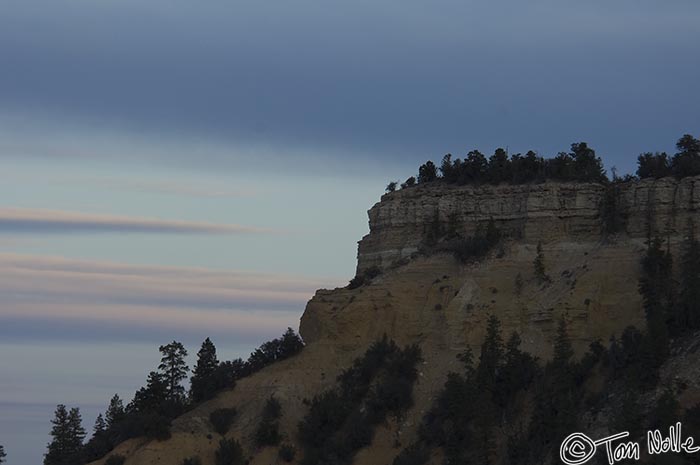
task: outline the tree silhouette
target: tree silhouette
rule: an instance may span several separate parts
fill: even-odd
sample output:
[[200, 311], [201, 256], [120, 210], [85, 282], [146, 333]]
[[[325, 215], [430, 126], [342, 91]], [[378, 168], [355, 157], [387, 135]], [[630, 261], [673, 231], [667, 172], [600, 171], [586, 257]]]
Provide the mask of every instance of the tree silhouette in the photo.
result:
[[419, 183], [425, 183], [435, 181], [437, 178], [437, 169], [435, 165], [432, 161], [428, 161], [419, 167], [419, 171], [417, 181]]
[[674, 156], [671, 163], [673, 173], [676, 177], [681, 178], [688, 176], [693, 176], [700, 175], [700, 141], [689, 134], [685, 134], [678, 141], [676, 145], [678, 151]]
[[0, 464], [5, 463], [7, 455], [2, 445], [0, 445]]
[[110, 401], [109, 405], [105, 414], [105, 421], [107, 429], [112, 429], [117, 423], [123, 419], [125, 414], [125, 410], [123, 402], [119, 396], [115, 394]]
[[158, 347], [162, 355], [161, 362], [158, 367], [162, 374], [166, 387], [166, 399], [172, 402], [179, 403], [184, 403], [184, 398], [185, 390], [181, 383], [185, 378], [189, 369], [186, 364], [185, 359], [187, 352], [182, 343], [174, 341], [169, 344]]
[[219, 362], [217, 358], [216, 349], [212, 341], [207, 337], [201, 347], [198, 353], [198, 359], [191, 378], [190, 397], [195, 403], [209, 398], [214, 394], [216, 387], [212, 381], [219, 365]]
[[99, 414], [97, 418], [96, 419], [93, 429], [93, 434], [95, 435], [99, 435], [105, 433], [107, 429], [105, 420], [104, 419], [102, 414]]
[[656, 153], [647, 152], [638, 156], [638, 164], [637, 175], [641, 178], [653, 178], [657, 179], [672, 175], [671, 161], [665, 152], [661, 153], [657, 152]]
[[51, 422], [53, 426], [51, 432], [52, 440], [48, 445], [48, 449], [44, 459], [44, 465], [73, 465], [80, 462], [80, 455], [86, 433], [82, 426], [82, 419], [78, 408], [72, 408], [69, 412], [63, 404], [59, 404], [56, 409], [54, 418]]
[[639, 282], [639, 290], [642, 296], [650, 339], [654, 345], [653, 351], [656, 355], [659, 363], [665, 356], [668, 351], [668, 343], [669, 339], [668, 322], [672, 319], [671, 310], [673, 306], [673, 290], [672, 257], [670, 251], [663, 250], [661, 238], [657, 237], [649, 242], [646, 254], [641, 260], [642, 270]]

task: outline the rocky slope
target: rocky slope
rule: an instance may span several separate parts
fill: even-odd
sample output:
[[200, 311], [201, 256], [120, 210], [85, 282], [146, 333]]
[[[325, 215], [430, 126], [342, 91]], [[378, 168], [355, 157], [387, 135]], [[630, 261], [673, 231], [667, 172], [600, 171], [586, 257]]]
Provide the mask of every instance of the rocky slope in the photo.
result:
[[[300, 354], [240, 381], [234, 390], [223, 393], [174, 421], [172, 438], [165, 442], [132, 440], [119, 446], [115, 452], [127, 456], [126, 465], [180, 464], [184, 457], [199, 455], [205, 465], [213, 464], [218, 437], [207, 420], [212, 409], [234, 406], [240, 412], [228, 436], [238, 438], [251, 456], [251, 465], [277, 463], [277, 449], [255, 450], [251, 439], [266, 399], [272, 394], [282, 403], [282, 433], [294, 444], [297, 424], [308, 408], [303, 401], [333, 385], [337, 374], [366, 349], [369, 344], [385, 333], [400, 344], [420, 343], [424, 357], [415, 391], [415, 404], [400, 425], [390, 423], [377, 432], [370, 447], [359, 452], [355, 465], [390, 464], [394, 456], [414, 437], [418, 423], [442, 387], [448, 372], [457, 369], [456, 355], [468, 346], [476, 347], [482, 340], [487, 315], [496, 314], [502, 321], [505, 334], [517, 329], [522, 336], [524, 349], [544, 358], [548, 357], [557, 319], [563, 315], [579, 354], [596, 338], [605, 340], [628, 325], [645, 326], [637, 285], [639, 262], [649, 228], [668, 237], [674, 245], [680, 242], [687, 219], [696, 216], [700, 199], [699, 178], [669, 179], [623, 184], [615, 195], [618, 213], [624, 220], [624, 230], [615, 236], [603, 237], [601, 208], [607, 188], [594, 184], [547, 184], [520, 186], [461, 187], [438, 185], [412, 188], [385, 195], [369, 212], [371, 232], [359, 243], [358, 272], [377, 266], [384, 271], [370, 283], [356, 289], [319, 290], [306, 307], [299, 329], [308, 346]], [[467, 235], [492, 218], [509, 237], [482, 262], [462, 265], [449, 254], [422, 255], [417, 253], [431, 228], [458, 228]], [[541, 285], [534, 279], [532, 264], [537, 243], [542, 241], [546, 266], [553, 283]], [[523, 286], [515, 285], [519, 273]]]

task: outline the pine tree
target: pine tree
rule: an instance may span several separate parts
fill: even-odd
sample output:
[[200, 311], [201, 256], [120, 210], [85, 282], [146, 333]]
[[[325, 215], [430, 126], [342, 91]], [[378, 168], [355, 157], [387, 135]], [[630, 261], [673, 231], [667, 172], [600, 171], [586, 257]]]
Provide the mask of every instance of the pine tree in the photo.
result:
[[180, 342], [174, 341], [169, 344], [158, 347], [162, 355], [161, 362], [158, 368], [163, 375], [167, 390], [166, 399], [172, 402], [179, 403], [184, 402], [185, 389], [180, 383], [184, 380], [189, 369], [186, 364], [185, 359], [187, 352], [184, 346]]
[[683, 245], [683, 255], [681, 263], [680, 290], [677, 314], [680, 320], [678, 325], [680, 328], [695, 329], [700, 328], [700, 244], [695, 236], [694, 224], [691, 219], [688, 224], [687, 235]]
[[542, 248], [542, 243], [538, 241], [537, 249], [537, 253], [533, 263], [534, 273], [538, 283], [542, 284], [550, 281], [549, 277], [546, 273], [546, 269], [544, 261], [544, 254]]
[[125, 410], [123, 402], [119, 396], [115, 394], [110, 401], [109, 405], [105, 414], [105, 421], [107, 429], [111, 429], [124, 418]]
[[5, 459], [7, 456], [3, 446], [1, 444], [0, 447], [0, 464], [5, 463]]
[[79, 408], [72, 408], [69, 412], [68, 419], [69, 432], [71, 440], [71, 444], [77, 454], [82, 447], [86, 436], [86, 432], [82, 425], [82, 417]]
[[499, 368], [502, 362], [503, 352], [503, 341], [501, 333], [501, 322], [496, 316], [492, 315], [488, 318], [486, 336], [482, 345], [479, 363], [477, 370], [477, 378], [479, 385], [489, 392], [493, 389], [496, 383], [496, 376]]
[[129, 412], [140, 412], [138, 413], [155, 412], [162, 413], [165, 407], [165, 403], [168, 398], [168, 385], [167, 381], [163, 375], [157, 372], [150, 372], [147, 379], [147, 386], [139, 389], [136, 393], [133, 400], [128, 407]]
[[669, 323], [672, 318], [671, 311], [673, 303], [672, 257], [670, 251], [662, 249], [662, 240], [656, 236], [648, 245], [647, 251], [642, 260], [642, 271], [639, 282], [639, 289], [643, 299], [649, 337], [653, 345], [651, 349], [657, 358], [657, 367], [668, 351], [669, 334], [668, 327]]
[[280, 346], [280, 359], [287, 358], [299, 352], [304, 348], [304, 344], [300, 337], [296, 334], [292, 328], [287, 328], [286, 332], [282, 335]]
[[190, 398], [195, 402], [199, 402], [211, 398], [216, 388], [213, 384], [213, 377], [217, 370], [219, 363], [217, 358], [216, 349], [212, 341], [207, 337], [201, 347], [198, 353], [198, 359], [191, 378]]
[[82, 421], [79, 409], [73, 408], [68, 412], [64, 404], [59, 404], [56, 409], [55, 413], [55, 417], [51, 422], [53, 425], [51, 432], [52, 440], [48, 447], [47, 453], [44, 460], [44, 465], [72, 465], [79, 463], [79, 457], [85, 436], [85, 431], [82, 426]]
[[524, 286], [523, 279], [521, 273], [518, 273], [515, 278], [514, 285], [514, 289], [516, 296], [520, 296], [522, 294], [523, 286]]
[[553, 359], [552, 361], [555, 366], [562, 367], [568, 365], [574, 354], [573, 349], [567, 330], [566, 322], [564, 316], [562, 316], [559, 321], [555, 341]]
[[93, 427], [93, 433], [95, 436], [100, 435], [105, 433], [107, 429], [106, 423], [102, 414], [98, 414], [98, 416]]

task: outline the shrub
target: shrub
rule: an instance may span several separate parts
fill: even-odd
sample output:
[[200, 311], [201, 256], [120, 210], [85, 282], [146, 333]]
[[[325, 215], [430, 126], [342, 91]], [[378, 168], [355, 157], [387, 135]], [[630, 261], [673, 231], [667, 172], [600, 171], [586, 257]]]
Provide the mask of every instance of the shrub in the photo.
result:
[[246, 461], [240, 444], [237, 440], [229, 439], [221, 439], [219, 443], [219, 447], [215, 454], [215, 465], [244, 465]]
[[198, 456], [194, 456], [194, 457], [187, 458], [183, 460], [182, 465], [201, 465], [201, 460]]
[[105, 462], [105, 465], [122, 465], [124, 464], [126, 459], [125, 457], [121, 455], [116, 454], [109, 456]]
[[257, 446], [269, 446], [279, 444], [281, 437], [279, 431], [279, 425], [278, 420], [281, 416], [281, 405], [274, 397], [270, 397], [267, 401], [261, 416], [261, 422], [256, 432], [255, 439]]
[[280, 459], [288, 463], [293, 461], [296, 455], [296, 448], [289, 444], [282, 444], [279, 449], [278, 455]]
[[228, 432], [235, 416], [236, 416], [237, 412], [235, 408], [222, 408], [212, 411], [210, 414], [209, 420], [212, 425], [217, 433], [223, 436]]
[[368, 283], [373, 279], [381, 274], [381, 270], [378, 266], [373, 266], [363, 271], [365, 272], [357, 275], [350, 281], [348, 285], [348, 289], [355, 289], [360, 287]]

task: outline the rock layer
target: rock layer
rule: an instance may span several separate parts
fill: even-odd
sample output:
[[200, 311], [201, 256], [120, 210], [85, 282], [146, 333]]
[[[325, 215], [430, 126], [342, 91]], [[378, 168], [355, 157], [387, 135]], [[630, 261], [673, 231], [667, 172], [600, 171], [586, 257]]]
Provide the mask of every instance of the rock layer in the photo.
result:
[[374, 265], [384, 269], [416, 253], [433, 229], [458, 231], [464, 235], [472, 234], [478, 226], [493, 220], [501, 230], [510, 236], [530, 243], [558, 241], [582, 241], [599, 240], [603, 231], [602, 211], [607, 196], [611, 196], [617, 206], [616, 212], [623, 221], [623, 233], [630, 238], [646, 238], [650, 230], [663, 235], [676, 235], [683, 230], [688, 218], [697, 213], [696, 209], [700, 202], [699, 177], [681, 179], [669, 178], [622, 183], [607, 187], [600, 184], [554, 183], [487, 186], [460, 186], [434, 183], [401, 190], [387, 194], [369, 210], [369, 233], [359, 242], [357, 270], [359, 274]]

